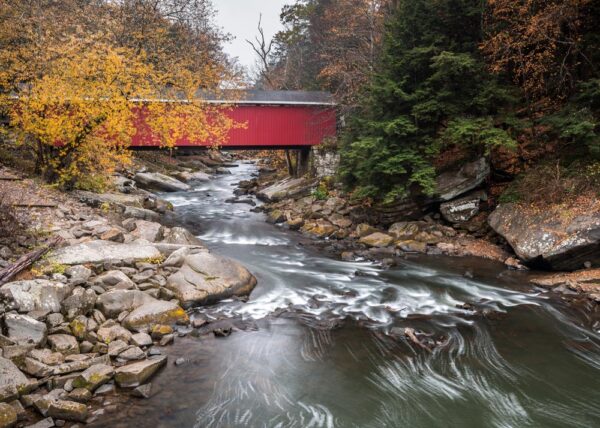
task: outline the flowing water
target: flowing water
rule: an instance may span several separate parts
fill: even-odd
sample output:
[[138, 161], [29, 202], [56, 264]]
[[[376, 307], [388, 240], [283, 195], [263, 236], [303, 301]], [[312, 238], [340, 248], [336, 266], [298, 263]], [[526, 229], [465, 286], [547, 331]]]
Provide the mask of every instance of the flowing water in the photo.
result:
[[[343, 262], [324, 256], [298, 234], [265, 223], [263, 214], [250, 212], [250, 205], [225, 203], [240, 180], [250, 178], [256, 166], [242, 163], [229, 174], [196, 186], [191, 192], [162, 195], [176, 206], [173, 220], [195, 232], [216, 253], [239, 260], [258, 278], [258, 284], [247, 303], [232, 300], [200, 311], [199, 316], [243, 320], [246, 328], [225, 338], [186, 336], [167, 349], [170, 363], [153, 381], [154, 395], [148, 400], [128, 399], [105, 407], [95, 426], [178, 427], [600, 427], [600, 335], [592, 320], [527, 284], [526, 274], [504, 270], [502, 266], [480, 260], [427, 257], [409, 259], [389, 271], [367, 261]], [[408, 326], [437, 345], [431, 353], [406, 340], [402, 331]], [[175, 367], [173, 360], [183, 356], [185, 363]]]

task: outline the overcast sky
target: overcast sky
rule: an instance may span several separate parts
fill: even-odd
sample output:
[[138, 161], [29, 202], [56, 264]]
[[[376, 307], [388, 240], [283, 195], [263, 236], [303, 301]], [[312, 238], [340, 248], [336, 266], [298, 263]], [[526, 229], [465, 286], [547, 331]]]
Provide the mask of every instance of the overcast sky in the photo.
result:
[[262, 25], [265, 31], [265, 35], [270, 39], [281, 27], [279, 16], [283, 5], [293, 3], [293, 0], [212, 0], [217, 12], [217, 23], [227, 32], [231, 34], [236, 38], [226, 46], [225, 51], [234, 57], [238, 57], [240, 63], [250, 69], [254, 65], [255, 59], [255, 55], [251, 48], [246, 41], [246, 39], [252, 40], [257, 33], [257, 26], [260, 14], [262, 13]]

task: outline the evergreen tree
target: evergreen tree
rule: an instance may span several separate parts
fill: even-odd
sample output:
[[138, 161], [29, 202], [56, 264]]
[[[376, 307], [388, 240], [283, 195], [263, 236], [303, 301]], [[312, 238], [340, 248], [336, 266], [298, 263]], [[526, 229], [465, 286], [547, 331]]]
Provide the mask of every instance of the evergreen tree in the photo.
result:
[[356, 188], [355, 195], [359, 197], [372, 197], [390, 200], [418, 193], [433, 194], [435, 190], [435, 178], [434, 157], [445, 144], [463, 145], [480, 154], [492, 146], [517, 144], [505, 129], [496, 126], [492, 116], [497, 114], [500, 108], [512, 100], [510, 92], [498, 83], [496, 77], [487, 72], [479, 53], [479, 45], [482, 40], [482, 22], [484, 3], [480, 0], [398, 0], [395, 12], [388, 22], [380, 67], [365, 95], [362, 108], [351, 120], [342, 148], [342, 176], [348, 185]]

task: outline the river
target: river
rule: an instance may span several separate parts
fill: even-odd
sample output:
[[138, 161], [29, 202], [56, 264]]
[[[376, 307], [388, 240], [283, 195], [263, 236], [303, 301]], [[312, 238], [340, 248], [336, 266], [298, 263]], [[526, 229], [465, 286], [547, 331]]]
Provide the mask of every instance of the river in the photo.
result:
[[[198, 312], [201, 317], [244, 319], [249, 327], [226, 338], [185, 336], [177, 339], [175, 345], [162, 349], [169, 354], [169, 366], [153, 379], [153, 396], [147, 400], [114, 398], [107, 401], [95, 426], [182, 427], [575, 427], [600, 426], [600, 334], [587, 316], [527, 284], [526, 273], [505, 270], [501, 265], [480, 260], [439, 257], [410, 258], [388, 271], [366, 261], [344, 262], [327, 257], [298, 234], [266, 223], [263, 214], [251, 212], [250, 205], [224, 203], [232, 196], [237, 182], [251, 177], [257, 167], [244, 163], [210, 182], [196, 185], [193, 191], [162, 195], [175, 206], [173, 221], [194, 231], [213, 252], [239, 260], [258, 278], [258, 284], [247, 303], [232, 300]], [[408, 342], [401, 333], [407, 327], [429, 335], [438, 345], [431, 353]], [[476, 315], [469, 304], [488, 316]], [[178, 358], [185, 358], [183, 365], [172, 364]]]

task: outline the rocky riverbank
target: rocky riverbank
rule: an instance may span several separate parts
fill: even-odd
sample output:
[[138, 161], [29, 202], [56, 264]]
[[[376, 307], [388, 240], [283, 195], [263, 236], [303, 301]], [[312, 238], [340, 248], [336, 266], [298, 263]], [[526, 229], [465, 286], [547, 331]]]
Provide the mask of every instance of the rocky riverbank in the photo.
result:
[[[323, 180], [307, 178], [283, 178], [270, 168], [264, 168], [260, 177], [240, 184], [237, 192], [241, 200], [247, 194], [253, 194], [266, 203], [261, 207], [267, 214], [267, 221], [286, 227], [322, 241], [325, 248], [344, 260], [366, 259], [378, 261], [387, 266], [393, 266], [398, 259], [414, 254], [442, 255], [458, 257], [472, 256], [493, 260], [504, 264], [509, 269], [550, 269], [576, 271], [566, 274], [538, 273], [532, 285], [564, 291], [566, 296], [575, 294], [587, 298], [592, 302], [600, 303], [600, 274], [591, 267], [597, 266], [600, 245], [598, 207], [581, 208], [571, 216], [561, 216], [560, 211], [535, 212], [514, 204], [493, 205], [483, 187], [483, 183], [490, 171], [485, 161], [481, 160], [465, 166], [460, 171], [448, 172], [439, 177], [437, 197], [418, 205], [413, 203], [393, 204], [387, 207], [355, 204], [339, 189], [327, 187]], [[569, 278], [567, 282], [553, 278]]]
[[[103, 194], [79, 191], [67, 194], [46, 188], [32, 179], [20, 178], [15, 171], [4, 171], [3, 194], [19, 212], [25, 233], [3, 238], [0, 244], [0, 269], [9, 266], [23, 253], [56, 237], [62, 238], [62, 244], [25, 272], [0, 286], [0, 310], [2, 323], [0, 337], [0, 427], [25, 426], [48, 427], [90, 422], [103, 413], [102, 407], [108, 404], [115, 394], [126, 394], [143, 398], [153, 395], [151, 377], [163, 366], [170, 363], [162, 348], [171, 344], [179, 337], [191, 333], [225, 335], [231, 330], [218, 325], [212, 329], [205, 319], [190, 317], [186, 309], [226, 298], [247, 296], [256, 284], [254, 276], [237, 262], [210, 253], [201, 242], [185, 229], [178, 227], [165, 227], [160, 223], [161, 214], [172, 208], [149, 190], [172, 191], [188, 190], [193, 182], [209, 180], [227, 160], [217, 155], [188, 156], [182, 161], [173, 161], [169, 171], [147, 168], [148, 163], [140, 163], [133, 169], [115, 177], [113, 191]], [[16, 202], [27, 194], [28, 201]]]

